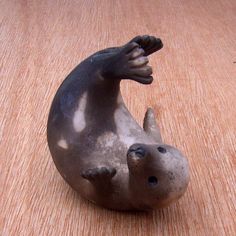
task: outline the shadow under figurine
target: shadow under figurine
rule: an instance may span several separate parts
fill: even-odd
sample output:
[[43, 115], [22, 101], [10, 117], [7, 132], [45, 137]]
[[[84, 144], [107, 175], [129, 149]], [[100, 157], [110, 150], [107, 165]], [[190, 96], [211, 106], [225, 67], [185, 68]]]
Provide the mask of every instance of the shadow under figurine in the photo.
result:
[[165, 207], [182, 196], [186, 190], [189, 180], [188, 162], [179, 150], [162, 142], [160, 132], [154, 116], [153, 110], [149, 108], [146, 112], [142, 129], [132, 116], [125, 105], [120, 92], [120, 80], [125, 79], [134, 80], [143, 84], [149, 84], [153, 81], [151, 68], [148, 64], [148, 56], [163, 47], [161, 40], [152, 36], [138, 36], [123, 46], [105, 49], [94, 54], [78, 65], [68, 76], [59, 88], [53, 100], [48, 120], [47, 135], [50, 151], [57, 168], [67, 183], [81, 195], [92, 202], [110, 209], [123, 210], [147, 210], [155, 208]]

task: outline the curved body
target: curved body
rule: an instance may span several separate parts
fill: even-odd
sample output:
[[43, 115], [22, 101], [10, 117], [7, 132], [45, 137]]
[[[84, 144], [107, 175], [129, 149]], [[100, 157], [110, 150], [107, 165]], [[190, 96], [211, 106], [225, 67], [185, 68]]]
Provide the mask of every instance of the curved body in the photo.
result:
[[[178, 157], [175, 164], [182, 176], [175, 187], [171, 186], [172, 196], [170, 190], [170, 186], [165, 183], [159, 183], [163, 176], [162, 158], [153, 158], [156, 154], [151, 152], [159, 147], [171, 150], [165, 154], [171, 156], [165, 159], [172, 158], [173, 148], [167, 145], [162, 144], [160, 134], [151, 109], [147, 111], [144, 122], [144, 129], [139, 126], [127, 109], [120, 94], [120, 79], [131, 79], [144, 84], [152, 83], [151, 69], [147, 64], [147, 55], [162, 48], [161, 40], [148, 36], [139, 36], [124, 46], [101, 51], [89, 57], [76, 67], [68, 76], [57, 91], [52, 104], [49, 116], [47, 130], [49, 148], [57, 169], [66, 181], [85, 198], [106, 208], [121, 210], [129, 210], [133, 209], [142, 210], [165, 206], [182, 195], [186, 189], [188, 181], [188, 165], [186, 160], [179, 152], [173, 155], [181, 156], [181, 164]], [[161, 174], [157, 181], [162, 190], [159, 194], [149, 181], [151, 177], [156, 178], [156, 170], [153, 170], [153, 164]], [[147, 186], [142, 186], [143, 179], [147, 180]], [[171, 166], [165, 176], [169, 179]], [[149, 160], [149, 164], [142, 163], [144, 159]], [[173, 195], [173, 191], [179, 192]]]

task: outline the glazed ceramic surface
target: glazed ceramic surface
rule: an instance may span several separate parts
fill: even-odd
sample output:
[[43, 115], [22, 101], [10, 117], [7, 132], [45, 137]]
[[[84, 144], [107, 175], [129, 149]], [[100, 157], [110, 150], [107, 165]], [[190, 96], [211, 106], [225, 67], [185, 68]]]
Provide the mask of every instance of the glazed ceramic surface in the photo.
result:
[[148, 64], [148, 56], [163, 47], [161, 40], [155, 37], [146, 35], [136, 37], [123, 46], [105, 49], [92, 55], [79, 64], [67, 77], [59, 88], [52, 103], [48, 121], [47, 132], [49, 148], [56, 166], [65, 181], [81, 195], [87, 199], [106, 208], [120, 210], [147, 210], [167, 206], [182, 196], [186, 190], [189, 180], [189, 172], [187, 160], [179, 150], [162, 142], [160, 131], [156, 123], [153, 110], [149, 108], [145, 114], [143, 128], [139, 126], [124, 104], [120, 91], [120, 83], [122, 79], [129, 79], [144, 84], [152, 83], [152, 69]]

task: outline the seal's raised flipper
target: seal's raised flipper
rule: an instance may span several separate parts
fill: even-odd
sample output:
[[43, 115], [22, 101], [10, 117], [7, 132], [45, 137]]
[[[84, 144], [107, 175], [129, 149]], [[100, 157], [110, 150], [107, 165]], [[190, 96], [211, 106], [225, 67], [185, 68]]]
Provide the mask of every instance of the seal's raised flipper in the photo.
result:
[[144, 56], [147, 56], [159, 50], [163, 47], [163, 43], [162, 43], [161, 39], [157, 38], [153, 36], [145, 35], [141, 36], [137, 36], [130, 41], [130, 42], [134, 42], [140, 45], [140, 47], [144, 49], [145, 53], [144, 52]]
[[106, 167], [102, 166], [104, 167], [100, 167], [89, 169], [88, 169], [82, 172], [81, 176], [86, 179], [90, 181], [92, 183], [101, 185], [104, 184], [109, 183], [112, 178], [113, 178], [116, 173], [116, 169], [111, 167]]
[[161, 143], [162, 143], [162, 139], [159, 127], [156, 122], [155, 117], [153, 110], [154, 109], [148, 108], [145, 114], [143, 125], [143, 128], [146, 133], [153, 138], [156, 142]]

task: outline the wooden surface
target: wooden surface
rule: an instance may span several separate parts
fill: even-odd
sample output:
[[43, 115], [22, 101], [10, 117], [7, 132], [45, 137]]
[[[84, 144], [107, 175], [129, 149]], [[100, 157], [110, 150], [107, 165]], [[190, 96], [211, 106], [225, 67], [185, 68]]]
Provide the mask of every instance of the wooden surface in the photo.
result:
[[[1, 40], [0, 123], [1, 156], [0, 161], [0, 235], [149, 235], [235, 235], [236, 229], [236, 63], [236, 0], [204, 1], [158, 1], [154, 0], [120, 1], [22, 1], [5, 0], [0, 3]], [[114, 212], [102, 209], [82, 199], [62, 180], [55, 167], [50, 156], [46, 141], [46, 121], [52, 99], [58, 87], [68, 73], [83, 59], [95, 51], [110, 46], [123, 44], [137, 34], [149, 34], [161, 37], [165, 47], [158, 53], [152, 56], [150, 62], [153, 67], [155, 80], [151, 86], [145, 86], [128, 81], [122, 83], [122, 93], [129, 109], [141, 125], [145, 110], [149, 106], [153, 107], [157, 115], [165, 142], [175, 145], [185, 153], [190, 163], [191, 181], [187, 192], [182, 199], [175, 204], [165, 209], [148, 213], [128, 213]]]

